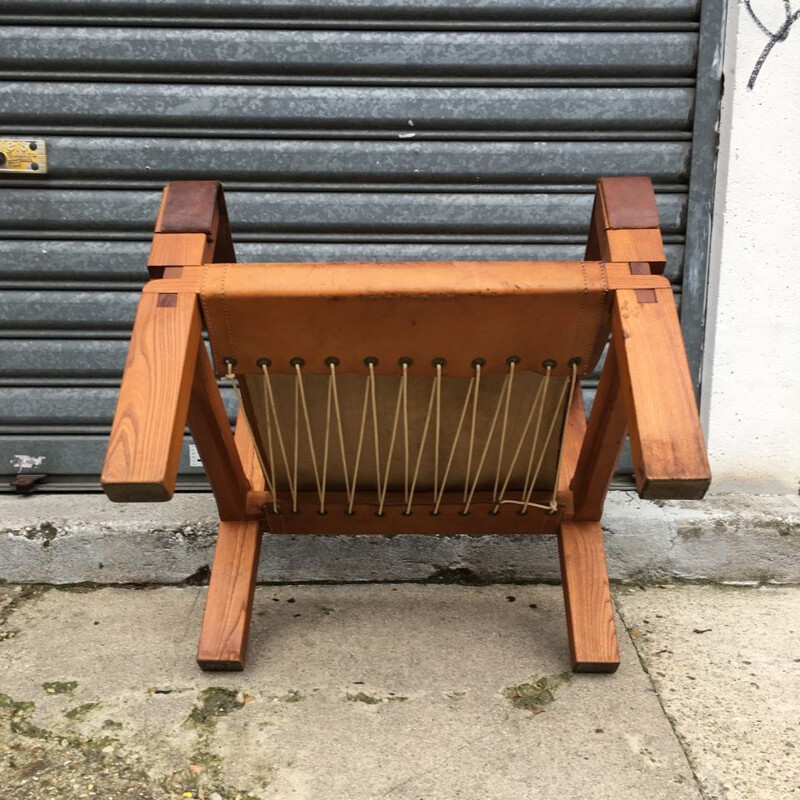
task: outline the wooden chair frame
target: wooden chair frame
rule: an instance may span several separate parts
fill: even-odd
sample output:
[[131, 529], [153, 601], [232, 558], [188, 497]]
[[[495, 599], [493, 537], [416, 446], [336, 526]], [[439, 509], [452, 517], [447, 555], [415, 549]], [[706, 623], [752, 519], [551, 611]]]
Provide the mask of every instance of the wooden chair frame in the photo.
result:
[[[580, 391], [575, 391], [564, 426], [558, 489], [559, 516], [540, 515], [517, 521], [503, 532], [557, 532], [572, 664], [574, 671], [615, 671], [619, 660], [600, 518], [624, 438], [629, 433], [638, 491], [643, 498], [701, 498], [711, 479], [672, 291], [663, 273], [665, 260], [653, 189], [647, 178], [608, 178], [598, 181], [585, 259], [605, 263], [609, 270], [611, 339], [591, 414], [587, 423]], [[173, 496], [187, 421], [219, 508], [220, 524], [197, 659], [202, 668], [237, 670], [244, 666], [266, 505], [270, 500], [259, 458], [241, 408], [232, 434], [202, 335], [204, 321], [193, 266], [235, 261], [223, 192], [218, 182], [176, 182], [165, 188], [148, 263], [151, 278], [140, 299], [102, 477], [104, 490], [113, 501], [162, 501]], [[484, 533], [496, 526], [465, 518], [433, 530], [440, 533]], [[326, 533], [326, 519], [307, 514], [302, 532]], [[405, 531], [378, 527], [389, 534]]]

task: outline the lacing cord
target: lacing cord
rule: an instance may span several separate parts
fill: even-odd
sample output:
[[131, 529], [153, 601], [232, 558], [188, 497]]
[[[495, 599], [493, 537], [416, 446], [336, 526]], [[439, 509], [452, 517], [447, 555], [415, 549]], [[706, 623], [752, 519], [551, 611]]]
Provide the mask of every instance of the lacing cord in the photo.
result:
[[273, 424], [287, 478], [292, 504], [292, 511], [297, 514], [297, 493], [296, 482], [292, 480], [288, 459], [276, 407], [268, 363], [261, 361], [264, 391], [266, 398], [266, 420], [269, 430]]
[[[273, 476], [264, 461], [259, 446], [253, 445], [264, 476], [266, 485], [272, 496], [274, 510], [277, 511], [277, 497]], [[238, 377], [233, 370], [234, 363], [230, 360], [225, 361], [227, 369], [225, 377], [231, 385], [237, 398], [238, 404], [240, 409], [244, 409], [243, 399]], [[252, 439], [254, 443], [256, 442], [248, 414], [242, 414], [245, 420]]]
[[543, 406], [546, 398], [552, 366], [548, 365], [544, 379], [540, 384], [530, 408], [527, 418], [508, 467], [502, 487], [494, 502], [493, 513], [497, 514], [501, 505], [504, 501], [505, 494], [512, 476], [513, 470], [517, 461], [535, 413], [540, 405]]
[[407, 391], [408, 363], [403, 361], [402, 366], [403, 371], [399, 386], [389, 446], [384, 473], [383, 485], [378, 484], [379, 488], [378, 516], [382, 516], [384, 512], [384, 505], [388, 486], [389, 474], [398, 428], [401, 409], [403, 410], [405, 439], [404, 480], [404, 499], [407, 500], [408, 490], [407, 486], [408, 476], [408, 440]]
[[[532, 500], [537, 480], [559, 422], [563, 433], [577, 382], [577, 361], [571, 362], [571, 375], [561, 388], [552, 414], [545, 420], [545, 411], [551, 391], [553, 362], [545, 362], [545, 373], [532, 400], [521, 432], [512, 448], [510, 461], [504, 458], [508, 443], [510, 408], [518, 359], [511, 357], [480, 453], [475, 452], [480, 433], [478, 420], [483, 359], [476, 359], [461, 407], [459, 418], [446, 458], [442, 458], [442, 384], [444, 359], [434, 360], [435, 373], [431, 386], [423, 425], [414, 459], [410, 448], [412, 436], [408, 408], [409, 359], [401, 359], [402, 371], [395, 400], [391, 431], [385, 454], [381, 455], [379, 413], [376, 392], [376, 359], [364, 359], [369, 371], [365, 381], [355, 453], [352, 466], [348, 462], [337, 380], [338, 359], [329, 358], [321, 465], [317, 457], [302, 371], [303, 359], [293, 359], [294, 383], [292, 424], [294, 435], [290, 460], [279, 418], [268, 360], [260, 360], [265, 401], [265, 422], [268, 465], [264, 463], [260, 448], [256, 448], [275, 512], [279, 511], [277, 496], [278, 482], [275, 466], [275, 443], [285, 472], [293, 512], [298, 513], [298, 480], [301, 427], [306, 439], [319, 502], [319, 513], [325, 514], [334, 426], [342, 466], [348, 514], [354, 514], [361, 462], [369, 423], [373, 440], [378, 516], [384, 516], [392, 465], [400, 438], [402, 442], [403, 499], [404, 515], [412, 514], [424, 453], [433, 427], [433, 516], [440, 513], [455, 456], [466, 427], [466, 468], [462, 493], [462, 515], [469, 512], [499, 424], [500, 431], [492, 494], [492, 513], [497, 514], [503, 504], [519, 505], [521, 515], [533, 507], [553, 513], [557, 510], [557, 492], [562, 460], [559, 453], [552, 496], [546, 505]], [[526, 472], [519, 499], [507, 498], [509, 486], [526, 441], [529, 441]], [[241, 390], [231, 360], [226, 360], [228, 371], [226, 375], [242, 404]]]
[[[418, 451], [413, 475], [404, 513], [409, 516], [412, 512], [413, 499], [419, 473], [421, 461], [430, 424], [431, 416], [435, 400], [438, 394], [437, 389], [440, 385], [441, 381], [441, 363], [436, 363], [436, 376], [432, 385], [428, 406]], [[435, 492], [439, 485], [435, 484]]]
[[[531, 476], [530, 471], [536, 451], [536, 447], [541, 419], [541, 408], [545, 404], [543, 399], [539, 412], [539, 417], [530, 452], [529, 464], [521, 499], [520, 501], [510, 500], [500, 501], [508, 504], [521, 505], [520, 514], [526, 514], [529, 507], [540, 508], [554, 514], [558, 508], [557, 497], [562, 459], [561, 449], [558, 454], [555, 476], [550, 500], [548, 504], [534, 503], [531, 499], [542, 464], [558, 420], [562, 419], [562, 431], [566, 426], [577, 380], [577, 362], [571, 361], [571, 377], [563, 386], [559, 395], [554, 412], [550, 419], [546, 435], [539, 451], [536, 467]], [[565, 395], [569, 396], [562, 414], [561, 410]]]

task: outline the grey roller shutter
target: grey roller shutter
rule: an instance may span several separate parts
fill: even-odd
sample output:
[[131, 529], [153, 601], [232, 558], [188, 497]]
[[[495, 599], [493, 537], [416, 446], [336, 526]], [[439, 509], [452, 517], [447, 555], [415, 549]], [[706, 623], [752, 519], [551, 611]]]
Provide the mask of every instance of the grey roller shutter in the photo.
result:
[[[224, 182], [240, 261], [396, 259], [571, 259], [582, 255], [596, 177], [642, 173], [654, 178], [665, 235], [669, 275], [692, 324], [685, 329], [693, 364], [699, 364], [716, 103], [712, 65], [721, 22], [721, 2], [692, 0], [323, 0], [173, 0], [31, 0], [25, 4], [0, 0], [0, 137], [46, 139], [49, 161], [47, 175], [0, 174], [0, 473], [11, 473], [15, 455], [43, 456], [50, 488], [96, 487], [161, 187], [172, 179], [218, 178]], [[189, 465], [188, 440], [182, 470], [186, 481], [201, 479], [202, 471]]]

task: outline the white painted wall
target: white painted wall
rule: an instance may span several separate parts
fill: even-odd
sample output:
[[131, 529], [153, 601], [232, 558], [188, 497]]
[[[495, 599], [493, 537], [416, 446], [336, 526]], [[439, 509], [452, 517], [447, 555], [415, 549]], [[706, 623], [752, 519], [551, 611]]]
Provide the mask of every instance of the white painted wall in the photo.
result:
[[[800, 486], [800, 18], [768, 55], [751, 90], [746, 84], [768, 40], [742, 3], [733, 2], [729, 6], [724, 67], [725, 77], [710, 272], [702, 403], [713, 475], [712, 492], [797, 493]], [[752, 8], [768, 30], [777, 32], [785, 21], [783, 0], [752, 0]], [[792, 11], [800, 9], [800, 0], [792, 0]]]

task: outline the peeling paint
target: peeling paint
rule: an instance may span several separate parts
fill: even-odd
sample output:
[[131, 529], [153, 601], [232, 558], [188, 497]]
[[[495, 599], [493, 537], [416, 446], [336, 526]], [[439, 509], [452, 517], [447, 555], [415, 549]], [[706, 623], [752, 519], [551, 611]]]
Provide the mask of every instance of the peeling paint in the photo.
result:
[[26, 469], [33, 469], [38, 467], [46, 460], [46, 456], [34, 456], [22, 454], [16, 454], [10, 461], [11, 466], [21, 472]]

